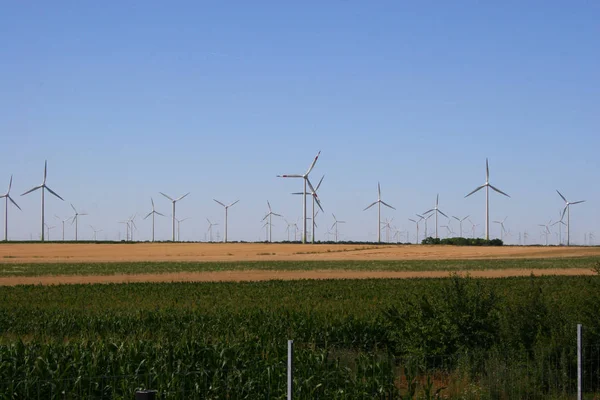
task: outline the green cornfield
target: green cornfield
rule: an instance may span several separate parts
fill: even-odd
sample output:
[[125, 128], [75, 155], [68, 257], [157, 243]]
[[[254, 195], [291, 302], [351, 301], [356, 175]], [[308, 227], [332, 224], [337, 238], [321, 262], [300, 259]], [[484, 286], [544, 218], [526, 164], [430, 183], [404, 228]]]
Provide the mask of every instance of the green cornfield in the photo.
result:
[[589, 399], [599, 392], [600, 280], [599, 276], [478, 279], [453, 277], [442, 279], [302, 281], [243, 283], [184, 283], [35, 286], [0, 287], [0, 399], [131, 399], [136, 389], [157, 389], [161, 399], [243, 399], [286, 398], [287, 339], [295, 340], [294, 391], [297, 399], [441, 398], [480, 399], [563, 399], [574, 398], [576, 383], [576, 324], [583, 323], [586, 354], [584, 384]]

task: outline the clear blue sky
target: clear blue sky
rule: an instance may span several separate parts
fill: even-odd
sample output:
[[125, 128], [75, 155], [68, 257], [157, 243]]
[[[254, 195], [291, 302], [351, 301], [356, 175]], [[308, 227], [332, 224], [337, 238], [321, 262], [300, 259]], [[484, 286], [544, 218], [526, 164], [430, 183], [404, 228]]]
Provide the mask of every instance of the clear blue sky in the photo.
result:
[[[484, 193], [464, 199], [464, 195], [485, 181], [485, 156], [490, 158], [491, 182], [513, 198], [491, 197], [491, 219], [507, 217], [506, 227], [515, 233], [528, 230], [531, 242], [540, 240], [538, 223], [557, 218], [562, 205], [555, 188], [573, 200], [588, 200], [572, 208], [572, 238], [582, 244], [586, 232], [595, 231], [600, 242], [599, 185], [600, 111], [600, 3], [592, 1], [421, 2], [334, 0], [293, 2], [264, 1], [116, 2], [6, 2], [0, 14], [0, 190], [14, 173], [13, 195], [24, 210], [9, 209], [10, 236], [16, 240], [39, 236], [39, 195], [18, 196], [41, 181], [44, 158], [49, 160], [49, 186], [68, 200], [47, 199], [47, 216], [71, 214], [69, 201], [90, 215], [81, 219], [81, 236], [91, 238], [90, 223], [103, 231], [98, 238], [117, 239], [121, 220], [134, 213], [146, 214], [153, 196], [158, 210], [169, 215], [171, 206], [158, 192], [176, 196], [191, 192], [178, 206], [177, 217], [192, 217], [182, 224], [182, 240], [204, 240], [208, 217], [222, 224], [223, 210], [212, 199], [241, 202], [230, 210], [230, 240], [258, 240], [267, 200], [291, 221], [301, 216], [301, 199], [288, 194], [301, 188], [301, 180], [278, 180], [277, 173], [303, 173], [319, 149], [323, 153], [311, 177], [314, 183], [325, 173], [321, 196], [327, 216], [319, 219], [318, 239], [332, 223], [331, 213], [348, 222], [340, 230], [343, 239], [360, 240], [375, 239], [377, 210], [361, 211], [376, 198], [377, 181], [381, 181], [384, 199], [398, 210], [383, 213], [402, 229], [413, 228], [407, 218], [431, 208], [439, 191], [441, 209], [449, 215], [472, 215], [473, 222], [484, 225]], [[157, 219], [157, 238], [170, 238], [170, 221]], [[137, 238], [149, 238], [150, 221], [139, 221]], [[275, 221], [274, 239], [284, 239], [285, 222]], [[492, 236], [499, 236], [498, 226], [492, 226]]]

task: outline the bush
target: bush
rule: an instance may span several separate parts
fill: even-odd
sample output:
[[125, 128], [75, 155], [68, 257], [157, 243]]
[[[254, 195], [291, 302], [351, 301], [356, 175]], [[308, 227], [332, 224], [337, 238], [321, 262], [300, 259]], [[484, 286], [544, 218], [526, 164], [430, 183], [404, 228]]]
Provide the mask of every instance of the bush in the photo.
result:
[[503, 241], [499, 239], [495, 239], [489, 240], [478, 238], [467, 238], [459, 237], [440, 239], [438, 238], [428, 237], [422, 241], [422, 244], [429, 245], [444, 245], [467, 246], [503, 246]]

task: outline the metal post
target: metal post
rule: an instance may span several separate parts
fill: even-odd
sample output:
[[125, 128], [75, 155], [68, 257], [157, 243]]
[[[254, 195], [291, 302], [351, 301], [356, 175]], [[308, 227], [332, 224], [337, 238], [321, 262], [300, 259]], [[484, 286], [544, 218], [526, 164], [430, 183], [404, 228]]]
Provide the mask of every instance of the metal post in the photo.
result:
[[293, 344], [294, 340], [288, 340], [288, 350], [287, 381], [287, 400], [292, 400], [293, 396]]
[[582, 325], [577, 323], [577, 400], [582, 400], [582, 357]]

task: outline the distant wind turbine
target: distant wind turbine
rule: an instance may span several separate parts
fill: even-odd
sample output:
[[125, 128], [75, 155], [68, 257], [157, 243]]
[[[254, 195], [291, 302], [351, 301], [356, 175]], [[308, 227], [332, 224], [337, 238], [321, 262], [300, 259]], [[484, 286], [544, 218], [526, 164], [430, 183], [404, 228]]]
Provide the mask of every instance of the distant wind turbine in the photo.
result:
[[345, 221], [337, 220], [337, 219], [333, 213], [332, 215], [335, 221], [331, 228], [332, 230], [335, 226], [335, 238], [336, 244], [338, 241], [338, 224], [345, 223]]
[[[311, 190], [310, 194], [312, 198], [312, 219], [311, 217], [312, 223], [311, 240], [314, 245], [315, 238], [315, 229], [316, 225], [315, 218], [317, 214], [315, 212], [315, 201], [322, 212], [324, 212], [317, 194], [317, 190], [318, 191], [324, 178], [323, 175], [315, 189], [313, 190], [311, 184]], [[297, 195], [305, 195], [305, 193], [301, 192], [291, 193]], [[317, 212], [318, 214], [318, 209]]]
[[564, 223], [563, 218], [561, 214], [561, 218], [557, 221], [552, 224], [552, 226], [559, 224], [558, 225], [558, 244], [561, 245], [562, 245], [562, 229], [561, 225], [562, 225], [566, 226], [565, 221]]
[[[416, 227], [416, 240], [415, 244], [418, 244], [419, 238], [419, 223], [424, 219], [423, 216], [417, 215], [420, 218], [417, 220], [409, 218], [409, 221], [411, 221], [415, 223]], [[408, 237], [407, 238], [408, 240]]]
[[314, 160], [305, 174], [295, 174], [277, 175], [278, 177], [287, 178], [301, 178], [304, 180], [303, 199], [303, 223], [302, 242], [306, 244], [307, 224], [307, 209], [306, 205], [307, 185], [308, 185], [312, 193], [316, 193], [316, 191], [311, 184], [309, 179], [309, 175], [316, 163], [320, 155], [321, 151], [319, 151]]
[[185, 221], [191, 218], [189, 217], [185, 217], [187, 218], [180, 219], [182, 220], [176, 219], [177, 225], [177, 241], [180, 242], [181, 242], [180, 235], [180, 224]]
[[102, 229], [96, 229], [91, 225], [89, 225], [93, 232], [93, 241], [97, 241], [97, 234], [98, 232], [102, 232]]
[[573, 205], [585, 202], [585, 200], [578, 201], [574, 202], [569, 202], [557, 189], [557, 192], [562, 199], [564, 200], [565, 204], [561, 219], [564, 218], [565, 212], [567, 213], [567, 246], [570, 246], [570, 206]]
[[475, 231], [476, 227], [480, 225], [481, 224], [474, 224], [470, 219], [469, 217], [468, 221], [471, 223], [472, 227], [472, 237], [474, 240], [475, 236]]
[[209, 225], [208, 229], [209, 237], [210, 242], [213, 242], [213, 232], [212, 227], [218, 225], [218, 223], [212, 223], [207, 217], [207, 221]]
[[380, 184], [378, 181], [378, 199], [365, 208], [363, 211], [367, 210], [376, 204], [378, 205], [378, 224], [377, 228], [378, 236], [378, 243], [381, 243], [381, 204], [382, 204], [394, 210], [396, 210], [394, 207], [384, 202], [381, 198], [381, 193]]
[[499, 224], [501, 227], [501, 233], [500, 238], [503, 242], [504, 238], [504, 234], [506, 231], [504, 224], [505, 220], [506, 222], [507, 217], [506, 216], [503, 220], [499, 221], [492, 221], [495, 223]]
[[134, 239], [133, 234], [134, 229], [137, 230], [137, 227], [134, 221], [137, 216], [137, 214], [134, 214], [127, 220], [130, 232], [130, 239], [133, 243]]
[[489, 167], [488, 160], [486, 157], [486, 181], [483, 185], [478, 187], [474, 190], [465, 196], [465, 198], [470, 196], [478, 191], [483, 188], [487, 189], [486, 190], [486, 218], [485, 220], [486, 240], [489, 240], [489, 188], [491, 188], [495, 191], [505, 196], [510, 198], [510, 196], [499, 189], [493, 186], [489, 182]]
[[151, 211], [144, 217], [144, 221], [146, 219], [151, 215], [152, 215], [152, 242], [156, 241], [155, 240], [155, 215], [158, 215], [163, 216], [165, 215], [155, 210], [155, 206], [152, 198], [151, 196], [152, 211]]
[[78, 212], [75, 208], [71, 202], [71, 207], [72, 207], [75, 213], [73, 217], [72, 216], [72, 220], [71, 224], [75, 223], [75, 241], [79, 240], [78, 239], [78, 220], [79, 216], [84, 216], [89, 214], [85, 213], [78, 213]]
[[455, 216], [452, 217], [458, 221], [459, 221], [460, 229], [460, 235], [461, 239], [463, 236], [463, 232], [462, 225], [463, 221], [469, 218], [469, 215], [461, 219]]
[[545, 235], [545, 245], [548, 246], [548, 236], [551, 232], [549, 228], [551, 226], [552, 222], [552, 220], [551, 220], [546, 224], [541, 224], [537, 225], [544, 228], [542, 234]]
[[264, 221], [268, 218], [267, 222], [268, 226], [268, 242], [272, 242], [272, 216], [275, 216], [284, 217], [281, 215], [273, 212], [270, 205], [269, 201], [267, 201], [268, 209], [269, 211], [262, 220], [263, 221]]
[[435, 207], [423, 213], [423, 215], [425, 215], [434, 212], [435, 214], [435, 223], [436, 227], [435, 230], [435, 237], [437, 240], [438, 236], [438, 213], [440, 213], [441, 214], [447, 218], [449, 218], [448, 216], [439, 209], [439, 193], [436, 198], [436, 200]]
[[50, 230], [54, 229], [56, 227], [54, 226], [50, 226], [47, 224], [45, 224], [47, 231], [47, 240], [50, 241]]
[[212, 199], [219, 204], [224, 207], [225, 211], [225, 227], [224, 238], [224, 242], [227, 243], [228, 239], [228, 208], [229, 208], [236, 204], [240, 200], [237, 200], [229, 205], [225, 205], [225, 204], [215, 199]]
[[8, 205], [9, 199], [13, 204], [13, 205], [17, 207], [18, 209], [22, 211], [18, 204], [16, 203], [10, 195], [10, 192], [12, 184], [13, 176], [12, 178], [12, 174], [9, 182], [8, 189], [6, 193], [2, 195], [0, 195], [0, 198], [5, 198], [5, 216], [4, 237], [4, 241], [8, 241]]
[[175, 239], [175, 232], [176, 212], [176, 203], [184, 198], [190, 194], [190, 192], [189, 192], [182, 196], [176, 199], [174, 199], [167, 195], [161, 192], [158, 192], [162, 195], [168, 199], [172, 202], [172, 240], [174, 243]]
[[56, 214], [55, 217], [56, 218], [62, 223], [62, 239], [64, 242], [65, 238], [64, 233], [65, 231], [64, 226], [65, 222], [69, 222], [67, 221], [71, 220], [71, 217], [69, 217], [65, 219], [64, 220], [59, 217]]
[[23, 193], [21, 196], [23, 196], [39, 189], [41, 189], [41, 241], [44, 241], [44, 215], [45, 211], [44, 202], [44, 198], [45, 190], [48, 190], [52, 194], [58, 198], [64, 201], [65, 200], [53, 191], [46, 185], [47, 173], [47, 161], [45, 161], [44, 176], [42, 184], [31, 189]]

